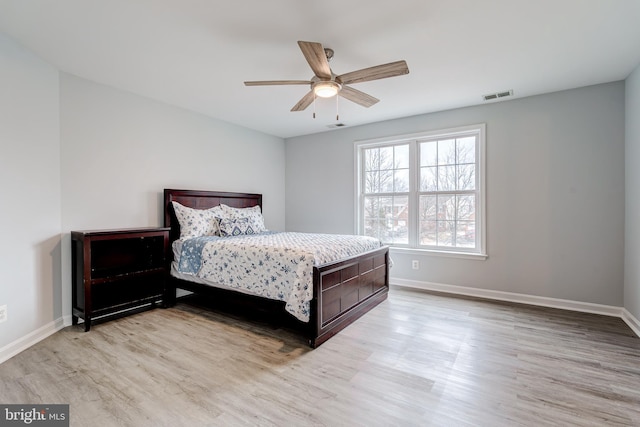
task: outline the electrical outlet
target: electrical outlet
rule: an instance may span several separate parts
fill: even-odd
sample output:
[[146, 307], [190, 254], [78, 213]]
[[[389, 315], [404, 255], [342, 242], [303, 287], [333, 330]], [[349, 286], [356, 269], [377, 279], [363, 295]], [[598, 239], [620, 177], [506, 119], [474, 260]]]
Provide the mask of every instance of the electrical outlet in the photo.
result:
[[7, 304], [0, 306], [0, 323], [1, 323], [7, 320]]
[[412, 269], [416, 270], [420, 268], [420, 267], [419, 263], [420, 264], [418, 260], [412, 260]]

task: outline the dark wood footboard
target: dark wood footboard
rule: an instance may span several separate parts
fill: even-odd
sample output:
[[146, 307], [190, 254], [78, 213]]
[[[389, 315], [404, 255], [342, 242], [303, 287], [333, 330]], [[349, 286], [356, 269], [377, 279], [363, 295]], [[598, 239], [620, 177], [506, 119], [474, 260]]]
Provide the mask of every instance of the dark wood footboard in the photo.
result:
[[347, 260], [314, 268], [314, 299], [312, 303], [312, 330], [310, 338], [310, 345], [315, 348], [340, 331], [387, 298], [389, 287], [388, 247], [383, 247], [378, 250], [366, 253]]

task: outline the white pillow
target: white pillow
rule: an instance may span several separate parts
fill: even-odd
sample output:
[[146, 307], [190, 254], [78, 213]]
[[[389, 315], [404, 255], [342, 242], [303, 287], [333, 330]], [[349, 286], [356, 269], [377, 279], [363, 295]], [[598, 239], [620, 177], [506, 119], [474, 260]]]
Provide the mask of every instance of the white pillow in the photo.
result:
[[254, 233], [259, 233], [267, 231], [264, 223], [264, 219], [259, 205], [246, 208], [236, 208], [223, 204], [221, 204], [223, 215], [222, 217], [233, 221], [237, 221], [248, 217], [248, 222], [251, 226]]
[[209, 209], [195, 209], [184, 206], [177, 202], [171, 201], [178, 221], [180, 225], [180, 238], [187, 238], [192, 237], [220, 235], [218, 221], [216, 218], [222, 214], [222, 209], [219, 205]]

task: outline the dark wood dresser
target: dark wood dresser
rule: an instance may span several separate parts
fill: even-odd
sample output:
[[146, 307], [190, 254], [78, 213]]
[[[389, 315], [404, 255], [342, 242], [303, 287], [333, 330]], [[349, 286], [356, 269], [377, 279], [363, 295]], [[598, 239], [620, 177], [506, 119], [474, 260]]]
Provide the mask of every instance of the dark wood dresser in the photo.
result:
[[72, 249], [72, 321], [75, 326], [79, 318], [84, 319], [85, 331], [90, 330], [92, 320], [105, 317], [124, 314], [128, 311], [146, 307], [153, 307], [164, 298], [167, 279], [167, 266], [170, 228], [148, 228], [80, 231], [71, 231]]

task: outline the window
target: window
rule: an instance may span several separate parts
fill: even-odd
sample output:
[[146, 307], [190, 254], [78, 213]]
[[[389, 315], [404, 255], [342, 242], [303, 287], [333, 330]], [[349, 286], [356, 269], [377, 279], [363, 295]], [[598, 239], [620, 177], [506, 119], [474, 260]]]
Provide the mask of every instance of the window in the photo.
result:
[[356, 142], [357, 182], [357, 215], [358, 233], [379, 238], [385, 243], [400, 248], [410, 248], [450, 253], [485, 254], [484, 229], [484, 124], [467, 127], [374, 141]]

